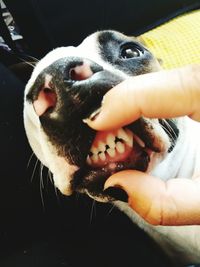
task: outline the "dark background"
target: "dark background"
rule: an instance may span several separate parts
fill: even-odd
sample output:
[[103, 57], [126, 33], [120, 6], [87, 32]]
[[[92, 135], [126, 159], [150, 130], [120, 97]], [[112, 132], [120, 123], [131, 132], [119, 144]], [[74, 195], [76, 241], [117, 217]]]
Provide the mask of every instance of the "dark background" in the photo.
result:
[[[9, 67], [12, 55], [1, 58], [0, 54], [0, 112], [0, 260], [0, 267], [60, 267], [65, 266], [72, 267], [85, 266], [89, 267], [126, 266], [172, 266], [153, 241], [149, 239], [146, 235], [130, 222], [128, 218], [110, 205], [95, 203], [85, 196], [77, 195], [70, 197], [64, 197], [58, 192], [51, 183], [46, 170], [43, 170], [43, 186], [40, 180], [40, 163], [35, 167], [37, 159], [33, 156], [28, 167], [27, 166], [32, 153], [25, 136], [22, 117], [24, 81], [14, 75]], [[55, 1], [41, 0], [5, 0], [7, 5], [19, 27], [25, 41], [27, 53], [39, 58], [54, 47], [65, 45], [76, 45], [89, 34], [97, 30], [106, 29], [115, 29], [131, 35], [137, 35], [177, 15], [200, 6], [200, 1], [184, 0], [139, 0], [108, 1], [101, 0], [73, 1], [59, 0]]]
[[10, 0], [5, 0], [5, 2], [14, 16], [17, 23], [20, 27], [22, 33], [28, 44], [32, 54], [39, 57], [53, 48], [63, 45], [77, 45], [88, 35], [95, 31], [105, 29], [115, 29], [131, 35], [137, 35], [177, 15], [200, 6], [200, 0], [82, 0], [55, 0], [20, 0], [16, 1]]

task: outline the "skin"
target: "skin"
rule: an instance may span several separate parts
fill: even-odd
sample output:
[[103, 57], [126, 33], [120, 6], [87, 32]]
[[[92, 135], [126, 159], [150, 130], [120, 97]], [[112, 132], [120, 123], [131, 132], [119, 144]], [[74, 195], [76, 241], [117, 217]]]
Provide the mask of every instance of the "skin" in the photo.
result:
[[[96, 130], [109, 130], [119, 128], [132, 122], [142, 116], [149, 118], [172, 118], [186, 115], [195, 120], [200, 122], [200, 110], [199, 106], [200, 100], [200, 65], [192, 65], [177, 69], [147, 74], [129, 78], [109, 91], [105, 96], [100, 110], [96, 114], [92, 114], [90, 118], [84, 120], [90, 127]], [[116, 186], [123, 188], [127, 193], [129, 197], [129, 205], [148, 222], [155, 225], [189, 225], [200, 224], [200, 177], [189, 179], [179, 178], [181, 179], [171, 179], [166, 182], [142, 172], [131, 170], [125, 170], [117, 173], [111, 176], [105, 183], [105, 188]]]

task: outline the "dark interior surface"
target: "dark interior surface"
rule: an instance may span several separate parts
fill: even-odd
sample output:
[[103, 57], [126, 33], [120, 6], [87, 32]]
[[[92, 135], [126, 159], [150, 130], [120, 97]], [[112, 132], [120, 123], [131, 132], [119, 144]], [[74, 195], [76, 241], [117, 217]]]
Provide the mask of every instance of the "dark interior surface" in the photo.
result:
[[[0, 192], [0, 267], [60, 267], [64, 266], [73, 267], [85, 266], [89, 267], [154, 266], [173, 266], [153, 241], [134, 225], [130, 222], [128, 218], [110, 205], [97, 203], [85, 196], [77, 195], [70, 197], [64, 197], [56, 190], [50, 181], [47, 170], [43, 169], [33, 154], [27, 142], [23, 125], [23, 93], [26, 78], [22, 79], [14, 75], [10, 67], [15, 63], [16, 59], [12, 54], [3, 53], [0, 50], [0, 100], [0, 129], [1, 167], [0, 177], [1, 181]], [[146, 0], [102, 1], [98, 0], [76, 1], [59, 0], [55, 1], [39, 0], [24, 0], [18, 1], [6, 0], [5, 2], [17, 22], [26, 44], [26, 52], [39, 58], [53, 48], [58, 46], [78, 44], [82, 39], [90, 33], [102, 29], [113, 29], [121, 31], [127, 34], [136, 35], [184, 11], [192, 9], [200, 5], [200, 1], [184, 0]], [[43, 177], [41, 182], [41, 172]]]

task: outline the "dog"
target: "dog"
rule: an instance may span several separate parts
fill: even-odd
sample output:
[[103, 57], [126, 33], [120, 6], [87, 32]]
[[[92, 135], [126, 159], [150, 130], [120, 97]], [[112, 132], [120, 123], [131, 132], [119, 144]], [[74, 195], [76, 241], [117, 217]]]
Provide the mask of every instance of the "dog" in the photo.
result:
[[48, 53], [36, 66], [26, 86], [24, 102], [24, 121], [26, 133], [31, 146], [38, 159], [51, 171], [55, 185], [64, 195], [70, 195], [74, 192], [85, 193], [95, 200], [103, 202], [112, 202], [154, 239], [175, 262], [181, 265], [200, 263], [200, 226], [154, 226], [147, 223], [130, 208], [124, 198], [123, 194], [115, 192], [103, 191], [105, 181], [112, 174], [123, 169], [134, 169], [149, 173], [165, 180], [178, 177], [191, 177], [200, 170], [198, 147], [199, 145], [198, 139], [200, 128], [198, 124], [186, 117], [168, 120], [140, 118], [136, 122], [116, 130], [105, 132], [97, 132], [87, 126], [83, 121], [99, 108], [105, 93], [128, 77], [161, 70], [159, 62], [145, 46], [136, 38], [126, 36], [118, 32], [109, 30], [94, 33], [88, 37], [78, 47], [60, 47]]

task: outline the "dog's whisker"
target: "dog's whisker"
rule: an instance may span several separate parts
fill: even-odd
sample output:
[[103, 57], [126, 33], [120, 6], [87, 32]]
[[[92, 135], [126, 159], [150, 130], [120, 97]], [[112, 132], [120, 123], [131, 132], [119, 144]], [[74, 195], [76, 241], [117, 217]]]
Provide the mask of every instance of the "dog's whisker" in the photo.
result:
[[108, 217], [112, 212], [114, 210], [115, 206], [113, 203], [107, 214]]
[[172, 127], [166, 119], [163, 119], [163, 120], [167, 126], [173, 134], [175, 137], [176, 138], [179, 136], [177, 134]]
[[93, 213], [96, 217], [96, 208], [95, 204], [96, 206], [96, 202], [97, 201], [93, 200], [91, 209], [90, 218], [90, 225], [92, 223], [93, 215]]
[[79, 200], [80, 194], [79, 192], [76, 192], [76, 200]]
[[44, 185], [43, 176], [43, 170], [44, 166], [41, 162], [40, 165], [40, 180], [42, 188], [44, 189]]
[[33, 182], [33, 180], [35, 173], [36, 169], [38, 165], [39, 160], [37, 158], [33, 169], [33, 170], [30, 181]]
[[18, 58], [24, 63], [25, 63], [30, 66], [34, 68], [35, 67], [37, 62], [34, 62], [28, 61], [22, 58]]
[[58, 190], [56, 186], [54, 184], [54, 191], [58, 202], [60, 202], [60, 199], [58, 194]]
[[59, 198], [58, 191], [57, 187], [56, 187], [54, 182], [52, 172], [51, 174], [50, 170], [48, 170], [47, 174], [47, 178], [49, 182], [49, 179], [52, 184], [53, 185], [55, 194], [58, 201], [61, 200]]
[[60, 202], [59, 193], [58, 195], [58, 190], [54, 183], [53, 182], [54, 190], [55, 194], [58, 202]]
[[35, 57], [30, 55], [26, 55], [26, 57], [31, 59], [35, 60], [36, 63], [39, 62], [39, 61], [40, 60]]
[[167, 133], [172, 140], [174, 142], [175, 142], [178, 136], [177, 134], [168, 122], [164, 119], [163, 120], [166, 125], [163, 125], [162, 123], [162, 127]]
[[40, 193], [42, 205], [43, 209], [45, 209], [44, 199], [43, 194], [43, 190], [41, 186], [41, 182], [40, 184]]
[[177, 134], [169, 123], [166, 119], [163, 119], [163, 120], [172, 133], [177, 137]]
[[34, 154], [33, 152], [29, 158], [28, 162], [27, 163], [27, 167], [26, 168], [28, 169], [30, 165], [32, 159], [34, 155]]
[[163, 128], [167, 133], [171, 139], [173, 143], [175, 140], [175, 138], [174, 137], [168, 128], [165, 127], [167, 126], [162, 126]]
[[44, 166], [41, 162], [40, 167], [40, 194], [43, 208], [45, 208], [44, 200], [43, 193], [44, 186], [43, 175], [43, 170]]
[[52, 184], [54, 184], [52, 172], [51, 174], [50, 170], [48, 170], [47, 175], [48, 180], [49, 179]]
[[35, 64], [39, 62], [40, 60], [33, 56], [26, 54], [24, 54], [23, 57], [19, 56], [17, 57], [24, 62], [29, 62], [28, 59], [33, 60], [34, 65]]

